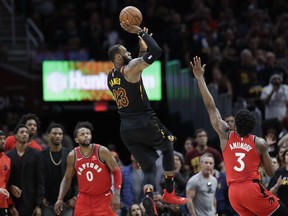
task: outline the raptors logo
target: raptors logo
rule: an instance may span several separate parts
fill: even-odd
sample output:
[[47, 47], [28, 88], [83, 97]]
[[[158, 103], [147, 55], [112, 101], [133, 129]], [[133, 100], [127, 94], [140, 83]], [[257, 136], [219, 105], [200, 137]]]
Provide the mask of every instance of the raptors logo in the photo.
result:
[[272, 205], [274, 202], [275, 201], [273, 197], [269, 197], [268, 202], [270, 202], [268, 203]]
[[2, 168], [2, 169], [4, 172], [7, 171], [8, 168], [7, 165], [3, 165]]

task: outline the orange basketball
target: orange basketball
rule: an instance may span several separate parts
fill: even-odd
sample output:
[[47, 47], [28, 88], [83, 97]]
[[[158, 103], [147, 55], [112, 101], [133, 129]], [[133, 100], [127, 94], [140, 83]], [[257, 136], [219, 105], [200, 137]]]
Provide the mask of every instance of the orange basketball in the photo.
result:
[[142, 15], [141, 11], [137, 8], [133, 6], [128, 6], [124, 8], [123, 8], [120, 13], [119, 16], [119, 21], [122, 22], [122, 21], [126, 22], [128, 20], [132, 26], [133, 25], [140, 26], [140, 25], [142, 21]]

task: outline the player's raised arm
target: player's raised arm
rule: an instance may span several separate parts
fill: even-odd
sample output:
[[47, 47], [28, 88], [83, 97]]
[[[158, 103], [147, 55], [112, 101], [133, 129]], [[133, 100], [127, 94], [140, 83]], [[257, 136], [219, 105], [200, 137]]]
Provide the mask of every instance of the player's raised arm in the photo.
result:
[[196, 56], [193, 59], [190, 63], [194, 75], [197, 80], [198, 84], [204, 103], [209, 114], [210, 121], [213, 127], [221, 138], [227, 138], [226, 133], [228, 132], [229, 128], [229, 127], [226, 122], [222, 119], [221, 115], [215, 104], [215, 102], [212, 96], [207, 87], [204, 77], [205, 67], [207, 65], [201, 65], [201, 58]]
[[148, 34], [148, 30], [146, 27], [142, 30], [139, 26], [131, 25], [129, 23], [125, 22], [121, 22], [120, 24], [123, 29], [128, 32], [134, 34], [138, 34], [138, 38], [139, 37], [146, 43], [147, 47], [147, 51], [143, 56], [138, 58], [132, 59], [129, 63], [125, 68], [124, 73], [127, 71], [129, 72], [136, 73], [142, 70], [152, 64], [155, 60], [159, 58], [162, 52], [162, 50], [154, 39]]

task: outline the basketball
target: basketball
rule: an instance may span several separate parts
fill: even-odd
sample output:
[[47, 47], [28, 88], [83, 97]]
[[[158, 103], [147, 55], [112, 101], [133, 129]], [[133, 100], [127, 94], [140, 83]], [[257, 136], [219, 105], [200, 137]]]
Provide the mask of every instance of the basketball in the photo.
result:
[[120, 13], [119, 16], [119, 21], [122, 22], [122, 21], [126, 22], [128, 20], [132, 26], [133, 25], [140, 26], [140, 25], [142, 22], [142, 15], [141, 11], [137, 8], [133, 6], [128, 6], [124, 8], [123, 8]]

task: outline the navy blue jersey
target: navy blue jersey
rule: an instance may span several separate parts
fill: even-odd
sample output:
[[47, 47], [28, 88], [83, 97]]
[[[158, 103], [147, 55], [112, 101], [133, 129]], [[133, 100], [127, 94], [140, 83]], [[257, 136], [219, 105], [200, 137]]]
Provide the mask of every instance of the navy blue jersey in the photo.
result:
[[119, 113], [121, 117], [131, 115], [149, 113], [153, 112], [145, 90], [143, 83], [142, 76], [140, 81], [136, 83], [131, 83], [126, 80], [123, 74], [124, 68], [125, 66], [117, 69], [113, 69], [108, 75], [108, 86], [111, 92], [112, 92], [117, 104]]

